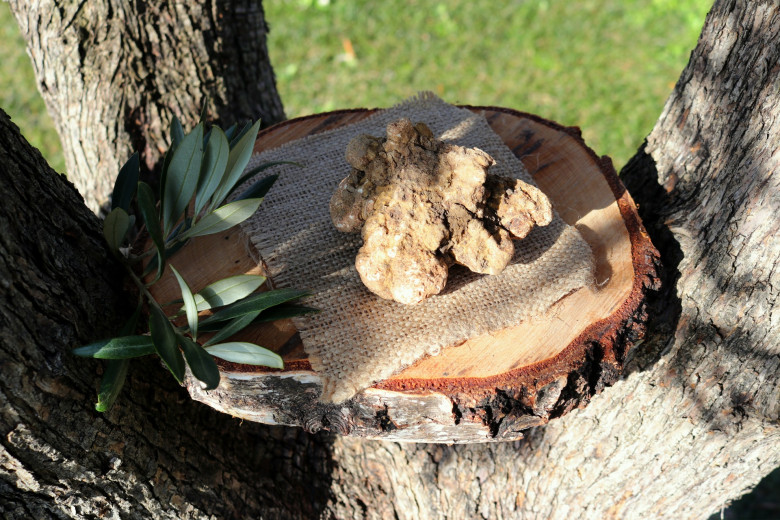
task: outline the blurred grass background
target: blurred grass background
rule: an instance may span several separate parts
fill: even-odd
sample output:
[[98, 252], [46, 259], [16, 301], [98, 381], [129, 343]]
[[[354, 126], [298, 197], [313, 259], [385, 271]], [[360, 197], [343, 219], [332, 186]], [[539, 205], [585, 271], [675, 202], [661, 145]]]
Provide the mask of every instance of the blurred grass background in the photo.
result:
[[268, 0], [264, 6], [271, 27], [269, 49], [288, 117], [342, 108], [389, 106], [421, 90], [431, 90], [450, 103], [506, 106], [582, 128], [586, 142], [600, 154], [612, 155], [618, 169], [631, 157], [651, 129], [695, 44], [712, 0], [679, 0], [487, 1], [463, 0], [443, 2], [425, 1]]
[[[562, 0], [514, 1], [464, 0], [438, 1], [298, 0], [268, 0], [264, 3], [270, 27], [269, 48], [288, 118], [342, 108], [389, 106], [422, 90], [431, 90], [450, 103], [506, 106], [581, 128], [586, 141], [597, 153], [610, 155], [619, 171], [652, 128], [696, 42], [712, 0]], [[25, 48], [7, 3], [0, 2], [0, 104], [34, 146], [38, 147], [57, 171], [65, 171], [59, 140], [38, 91]], [[738, 519], [780, 518], [780, 469], [768, 477], [757, 489], [724, 512], [723, 518]]]

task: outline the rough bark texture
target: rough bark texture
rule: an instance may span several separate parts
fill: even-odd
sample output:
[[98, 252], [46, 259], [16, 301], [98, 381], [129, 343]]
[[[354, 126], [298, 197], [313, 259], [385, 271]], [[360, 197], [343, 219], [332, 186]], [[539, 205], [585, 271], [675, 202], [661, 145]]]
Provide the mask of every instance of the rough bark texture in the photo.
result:
[[156, 0], [70, 2], [58, 0], [46, 0], [32, 4], [23, 0], [12, 0], [10, 4], [27, 43], [39, 87], [62, 141], [68, 176], [85, 198], [89, 207], [95, 212], [107, 201], [119, 168], [135, 150], [140, 151], [143, 166], [153, 172], [169, 142], [169, 126], [173, 115], [179, 116], [186, 128], [193, 126], [207, 97], [209, 115], [226, 125], [260, 117], [266, 125], [285, 119], [266, 48], [267, 27], [260, 0], [242, 0], [195, 2], [171, 2]]
[[[188, 402], [154, 365], [130, 382], [134, 389], [109, 416], [98, 416], [91, 411], [94, 365], [74, 363], [65, 350], [106, 326], [104, 311], [115, 303], [110, 272], [96, 229], [72, 193], [39, 164], [4, 120], [0, 125], [1, 150], [15, 150], [2, 157], [2, 190], [13, 190], [20, 204], [0, 204], [2, 291], [0, 407], [0, 510], [8, 517], [150, 517], [385, 518], [702, 518], [747, 490], [780, 462], [780, 405], [777, 400], [780, 369], [779, 275], [780, 103], [780, 9], [775, 2], [718, 1], [708, 17], [702, 38], [651, 136], [623, 173], [667, 268], [667, 291], [659, 295], [648, 339], [630, 363], [632, 372], [581, 410], [533, 431], [526, 439], [513, 443], [467, 446], [415, 445], [307, 435], [295, 430], [244, 425]], [[13, 160], [21, 163], [20, 174], [11, 175]]]
[[93, 409], [101, 363], [72, 356], [68, 350], [80, 344], [115, 333], [134, 298], [122, 291], [123, 272], [105, 249], [98, 219], [86, 208], [74, 187], [55, 174], [26, 142], [4, 112], [0, 111], [0, 191], [5, 198], [0, 207], [0, 452], [0, 518], [175, 518], [263, 518], [316, 517], [316, 509], [324, 506], [330, 463], [327, 437], [307, 435], [296, 429], [262, 428], [240, 422], [190, 400], [185, 390], [177, 387], [166, 370], [153, 361], [134, 363], [120, 404], [107, 414], [99, 414]]

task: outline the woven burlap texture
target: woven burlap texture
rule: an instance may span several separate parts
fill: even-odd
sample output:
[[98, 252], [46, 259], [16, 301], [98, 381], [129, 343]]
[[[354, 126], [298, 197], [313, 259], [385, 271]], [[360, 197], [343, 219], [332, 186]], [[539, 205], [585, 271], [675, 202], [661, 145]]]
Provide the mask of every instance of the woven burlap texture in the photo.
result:
[[268, 161], [292, 161], [301, 166], [281, 165], [267, 171], [280, 175], [257, 213], [242, 225], [264, 264], [274, 287], [290, 287], [312, 291], [305, 304], [318, 308], [322, 312], [294, 320], [311, 364], [323, 380], [321, 402], [340, 403], [376, 382], [388, 378], [426, 355], [437, 355], [442, 347], [457, 345], [471, 337], [512, 326], [541, 313], [565, 295], [592, 282], [593, 261], [590, 248], [575, 228], [564, 223], [557, 214], [550, 225], [535, 229], [525, 240], [515, 242], [516, 254], [509, 266], [498, 276], [477, 275], [459, 266], [452, 268], [445, 291], [411, 307], [382, 299], [366, 290], [353, 264], [362, 242], [360, 234], [342, 234], [333, 227], [329, 214], [329, 201], [335, 187], [351, 170], [345, 159], [346, 144], [359, 133], [384, 137], [386, 124], [401, 117], [426, 123], [438, 138], [463, 146], [482, 148], [497, 161], [490, 172], [534, 182], [521, 163], [480, 115], [448, 104], [429, 93], [423, 93], [353, 124], [300, 139], [253, 156], [248, 169]]

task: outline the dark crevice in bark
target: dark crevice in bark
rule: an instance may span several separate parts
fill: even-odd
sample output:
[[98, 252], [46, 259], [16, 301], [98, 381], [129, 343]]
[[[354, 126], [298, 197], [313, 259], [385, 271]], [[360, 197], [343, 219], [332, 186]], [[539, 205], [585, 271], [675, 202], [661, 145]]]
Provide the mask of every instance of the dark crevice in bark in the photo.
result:
[[621, 179], [637, 204], [638, 211], [651, 240], [660, 253], [661, 263], [657, 270], [660, 281], [660, 290], [650, 291], [646, 302], [647, 330], [643, 343], [631, 350], [628, 354], [625, 376], [637, 370], [650, 370], [673, 337], [681, 315], [682, 308], [676, 285], [680, 275], [678, 267], [683, 257], [681, 246], [666, 222], [665, 213], [670, 206], [670, 195], [659, 182], [655, 163], [651, 156], [646, 153], [646, 143], [644, 143], [621, 171]]

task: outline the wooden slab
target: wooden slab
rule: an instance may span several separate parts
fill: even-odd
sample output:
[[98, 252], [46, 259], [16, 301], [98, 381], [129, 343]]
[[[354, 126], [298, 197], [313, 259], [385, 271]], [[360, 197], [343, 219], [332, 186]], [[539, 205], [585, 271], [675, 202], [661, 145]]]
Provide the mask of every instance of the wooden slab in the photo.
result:
[[[658, 256], [641, 225], [633, 201], [620, 182], [608, 158], [599, 158], [584, 144], [578, 129], [564, 127], [528, 114], [495, 107], [467, 107], [485, 116], [492, 128], [518, 156], [564, 220], [577, 228], [593, 249], [596, 262], [597, 289], [581, 289], [558, 302], [544, 315], [518, 326], [477, 337], [419, 362], [338, 407], [318, 404], [320, 379], [311, 369], [294, 326], [288, 321], [253, 327], [235, 337], [263, 345], [281, 354], [287, 367], [281, 371], [221, 362], [223, 381], [215, 391], [203, 392], [195, 380], [187, 381], [192, 397], [222, 411], [253, 421], [301, 426], [310, 431], [328, 429], [363, 437], [426, 442], [472, 442], [520, 439], [522, 430], [543, 423], [589, 401], [590, 397], [618, 378], [627, 350], [644, 332], [644, 300], [646, 292], [655, 288]], [[219, 278], [242, 273], [263, 273], [239, 228], [233, 228], [225, 233], [204, 237], [191, 243], [171, 261], [196, 291]], [[297, 138], [358, 121], [373, 113], [367, 110], [351, 110], [316, 115], [284, 122], [259, 133], [255, 153]], [[162, 301], [176, 298], [179, 289], [170, 275], [154, 287], [155, 297]]]

